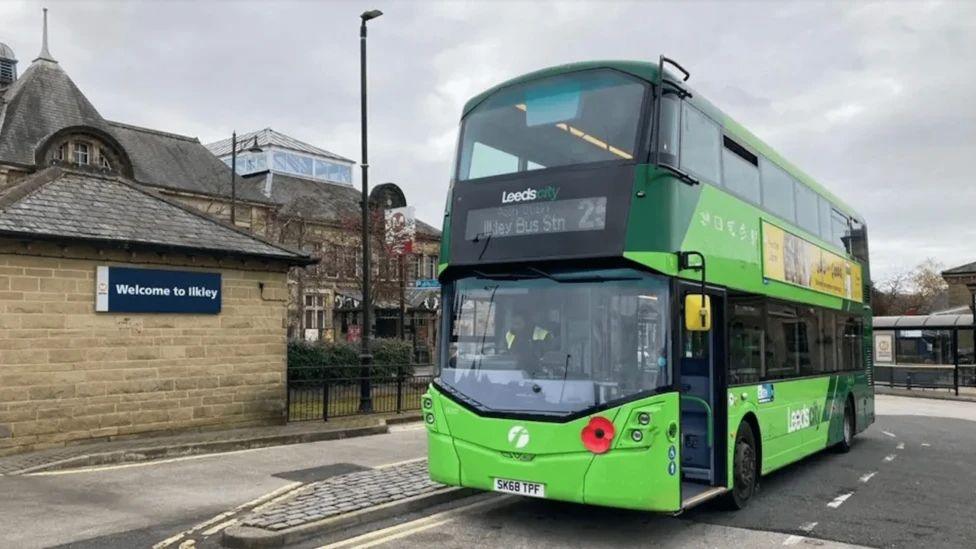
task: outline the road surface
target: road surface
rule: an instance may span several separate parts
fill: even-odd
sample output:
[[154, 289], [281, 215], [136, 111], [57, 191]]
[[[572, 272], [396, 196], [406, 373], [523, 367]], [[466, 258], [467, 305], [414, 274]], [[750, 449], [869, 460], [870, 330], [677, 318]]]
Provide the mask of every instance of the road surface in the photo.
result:
[[[976, 534], [976, 462], [976, 403], [915, 399], [878, 395], [878, 421], [858, 437], [850, 454], [820, 453], [763, 479], [762, 491], [747, 509], [733, 514], [708, 503], [677, 518], [488, 494], [469, 502], [359, 529], [342, 547], [363, 546], [402, 547], [580, 547], [657, 545], [679, 547], [743, 546], [748, 547], [801, 546], [842, 547], [846, 544], [874, 547], [972, 547]], [[148, 547], [243, 504], [283, 488], [342, 472], [351, 464], [371, 467], [423, 457], [426, 443], [420, 426], [409, 426], [390, 434], [139, 464], [16, 477], [0, 477], [0, 545], [22, 547]], [[342, 541], [325, 537], [303, 543], [300, 547], [318, 547]]]

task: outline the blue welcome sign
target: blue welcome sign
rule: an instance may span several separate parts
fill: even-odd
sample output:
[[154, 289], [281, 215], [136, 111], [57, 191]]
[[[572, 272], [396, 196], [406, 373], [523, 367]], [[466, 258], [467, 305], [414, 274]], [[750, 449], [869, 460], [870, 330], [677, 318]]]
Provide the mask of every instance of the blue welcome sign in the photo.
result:
[[96, 276], [96, 312], [219, 314], [221, 310], [221, 273], [148, 269], [108, 266], [98, 266]]

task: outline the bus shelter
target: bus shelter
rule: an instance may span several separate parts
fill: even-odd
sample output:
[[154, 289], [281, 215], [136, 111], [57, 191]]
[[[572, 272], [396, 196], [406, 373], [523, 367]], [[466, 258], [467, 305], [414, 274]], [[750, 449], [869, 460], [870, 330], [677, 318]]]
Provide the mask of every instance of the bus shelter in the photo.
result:
[[873, 345], [876, 383], [910, 388], [941, 388], [953, 390], [959, 395], [959, 387], [976, 387], [976, 368], [974, 348], [974, 333], [973, 314], [934, 314], [925, 316], [882, 316], [873, 318]]

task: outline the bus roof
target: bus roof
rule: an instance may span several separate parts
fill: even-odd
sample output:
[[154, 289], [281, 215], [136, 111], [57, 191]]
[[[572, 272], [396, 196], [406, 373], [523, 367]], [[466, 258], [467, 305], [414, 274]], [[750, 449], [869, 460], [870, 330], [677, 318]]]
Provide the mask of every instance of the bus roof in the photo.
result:
[[[727, 134], [743, 143], [769, 160], [777, 164], [798, 180], [825, 198], [829, 199], [835, 208], [863, 223], [865, 219], [833, 193], [786, 159], [755, 135], [689, 87], [693, 94], [689, 102], [701, 109], [722, 125]], [[501, 83], [471, 98], [464, 106], [462, 116], [466, 115], [489, 96], [502, 89], [507, 87], [542, 78], [590, 69], [607, 68], [626, 73], [651, 83], [656, 82], [658, 74], [658, 64], [649, 62], [629, 60], [596, 60], [573, 63], [550, 67], [524, 74]], [[669, 76], [676, 80], [680, 80], [669, 72]]]

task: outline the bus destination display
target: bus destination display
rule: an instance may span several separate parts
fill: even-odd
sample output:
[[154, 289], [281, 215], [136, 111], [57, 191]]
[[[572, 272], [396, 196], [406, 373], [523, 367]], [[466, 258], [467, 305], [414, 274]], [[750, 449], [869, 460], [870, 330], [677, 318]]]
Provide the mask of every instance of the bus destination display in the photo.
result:
[[468, 212], [465, 234], [465, 240], [479, 240], [490, 236], [496, 238], [531, 235], [603, 230], [606, 224], [606, 197], [590, 197], [584, 198], [536, 202], [472, 210]]

